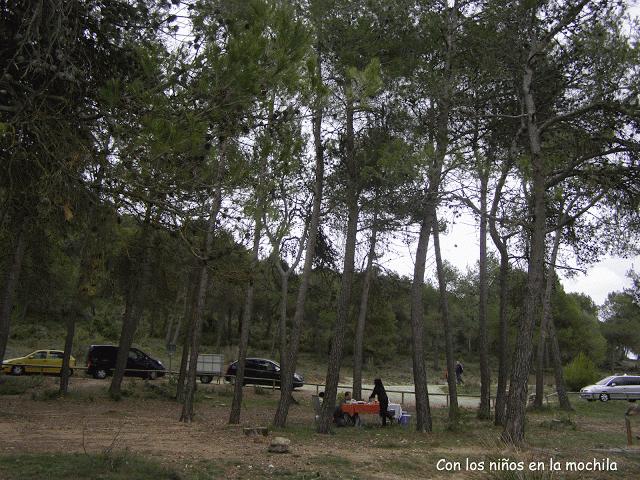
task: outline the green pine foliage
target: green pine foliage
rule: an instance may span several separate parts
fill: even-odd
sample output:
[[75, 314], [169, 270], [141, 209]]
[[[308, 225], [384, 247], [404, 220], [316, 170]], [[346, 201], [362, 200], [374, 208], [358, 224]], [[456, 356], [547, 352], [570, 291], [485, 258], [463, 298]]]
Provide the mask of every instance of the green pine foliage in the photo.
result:
[[564, 372], [565, 379], [567, 386], [570, 391], [578, 391], [582, 388], [593, 383], [598, 380], [600, 376], [593, 361], [583, 353], [580, 353], [565, 367]]

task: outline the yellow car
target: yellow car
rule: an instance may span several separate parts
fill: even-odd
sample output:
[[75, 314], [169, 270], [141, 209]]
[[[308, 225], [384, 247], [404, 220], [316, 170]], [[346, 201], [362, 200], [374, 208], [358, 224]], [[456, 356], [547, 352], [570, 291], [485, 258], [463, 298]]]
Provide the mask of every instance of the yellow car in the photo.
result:
[[[14, 375], [22, 375], [26, 373], [43, 374], [49, 374], [60, 375], [62, 367], [63, 357], [64, 352], [59, 350], [38, 350], [24, 357], [9, 359], [2, 362], [2, 369], [3, 373], [10, 373]], [[72, 355], [70, 358], [70, 368], [75, 367], [75, 359]]]

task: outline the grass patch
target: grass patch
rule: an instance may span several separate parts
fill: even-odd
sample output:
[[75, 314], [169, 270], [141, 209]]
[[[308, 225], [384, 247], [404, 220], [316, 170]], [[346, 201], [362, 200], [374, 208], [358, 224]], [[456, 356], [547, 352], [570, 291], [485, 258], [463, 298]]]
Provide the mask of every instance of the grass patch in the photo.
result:
[[165, 465], [157, 461], [135, 455], [125, 451], [96, 454], [27, 454], [4, 456], [0, 456], [0, 478], [8, 480], [24, 480], [54, 478], [64, 478], [68, 480], [202, 480], [222, 479], [226, 477], [222, 468], [209, 462], [199, 462], [178, 467]]
[[156, 462], [131, 455], [125, 452], [106, 455], [62, 454], [30, 454], [11, 456], [0, 456], [0, 477], [9, 480], [28, 480], [36, 478], [65, 478], [69, 480], [92, 480], [98, 478], [105, 480], [123, 480], [128, 479], [147, 480], [174, 480], [186, 478], [182, 473], [164, 466]]
[[570, 415], [565, 415], [558, 418], [554, 418], [541, 422], [540, 425], [541, 427], [546, 428], [553, 430], [565, 430], [569, 429], [572, 430], [576, 430], [576, 425]]
[[[480, 395], [481, 387], [480, 383], [472, 381], [467, 381], [462, 384], [458, 384], [456, 387], [456, 391], [458, 395]], [[443, 386], [443, 391], [447, 392], [447, 386]]]
[[149, 382], [145, 382], [143, 385], [143, 394], [144, 398], [153, 399], [175, 400], [177, 393], [177, 386], [169, 383], [163, 384], [156, 384]]
[[60, 393], [58, 389], [51, 388], [49, 389], [33, 391], [31, 395], [32, 400], [37, 401], [46, 401], [55, 400], [60, 398]]
[[234, 388], [232, 385], [228, 384], [224, 384], [220, 386], [216, 386], [209, 391], [208, 394], [213, 394], [222, 397], [232, 398], [234, 394]]
[[394, 457], [396, 458], [385, 459], [384, 461], [386, 470], [389, 470], [397, 474], [414, 474], [418, 472], [424, 472], [425, 467], [421, 461], [415, 457], [406, 458], [402, 457]]
[[0, 395], [20, 395], [25, 393], [30, 390], [37, 388], [43, 385], [44, 381], [44, 377], [40, 375], [34, 376], [17, 376], [19, 377], [4, 375], [0, 375]]
[[279, 400], [279, 396], [271, 395], [263, 395], [253, 396], [243, 395], [243, 408], [251, 409], [256, 408], [270, 408], [274, 409], [277, 407]]
[[333, 478], [356, 479], [361, 478], [353, 472], [360, 470], [354, 467], [354, 463], [349, 459], [333, 454], [324, 454], [309, 458], [308, 463], [317, 467], [327, 474], [328, 478]]

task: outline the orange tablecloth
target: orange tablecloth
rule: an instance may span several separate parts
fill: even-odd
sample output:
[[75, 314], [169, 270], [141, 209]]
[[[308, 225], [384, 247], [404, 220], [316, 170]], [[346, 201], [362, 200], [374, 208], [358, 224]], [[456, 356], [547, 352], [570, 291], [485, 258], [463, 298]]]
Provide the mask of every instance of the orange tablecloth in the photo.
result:
[[366, 403], [362, 404], [354, 403], [345, 403], [341, 405], [341, 411], [350, 415], [353, 416], [356, 414], [379, 414], [380, 410], [380, 406], [378, 402], [374, 402], [370, 403]]

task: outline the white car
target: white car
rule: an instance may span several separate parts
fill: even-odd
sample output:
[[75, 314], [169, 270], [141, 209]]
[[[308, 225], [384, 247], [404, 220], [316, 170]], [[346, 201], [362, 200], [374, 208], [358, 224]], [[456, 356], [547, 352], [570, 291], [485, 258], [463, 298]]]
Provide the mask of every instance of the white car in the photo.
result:
[[607, 377], [597, 382], [596, 384], [585, 387], [580, 391], [580, 397], [589, 401], [598, 399], [603, 402], [611, 400], [625, 400], [634, 401], [640, 398], [640, 376], [626, 375], [616, 375]]

